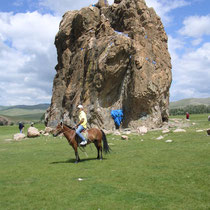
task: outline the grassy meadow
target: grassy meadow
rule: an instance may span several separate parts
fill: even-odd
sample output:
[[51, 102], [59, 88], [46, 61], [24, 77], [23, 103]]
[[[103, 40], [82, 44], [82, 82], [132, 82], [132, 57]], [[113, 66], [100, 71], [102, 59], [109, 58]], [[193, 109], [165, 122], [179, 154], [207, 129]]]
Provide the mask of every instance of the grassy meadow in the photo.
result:
[[[144, 135], [129, 135], [129, 141], [121, 140], [120, 136], [106, 135], [112, 151], [110, 154], [104, 155], [104, 160], [102, 161], [95, 159], [97, 155], [94, 145], [87, 146], [86, 150], [88, 157], [83, 152], [79, 151], [82, 161], [78, 164], [74, 164], [75, 157], [72, 149], [68, 144], [64, 137], [47, 137], [43, 136], [38, 138], [24, 140], [17, 142], [11, 141], [13, 134], [18, 132], [17, 126], [0, 126], [0, 209], [9, 210], [39, 209], [50, 210], [54, 209], [63, 210], [71, 209], [74, 210], [104, 210], [157, 209], [187, 209], [191, 210], [210, 209], [210, 136], [206, 136], [206, 131], [200, 132], [196, 132], [196, 130], [210, 128], [210, 122], [207, 121], [207, 115], [191, 115], [190, 128], [185, 128], [187, 133], [172, 133], [164, 134], [160, 131], [151, 131]], [[44, 125], [37, 125], [36, 123], [35, 127], [42, 129]], [[161, 140], [155, 140], [161, 135], [165, 138]], [[175, 116], [184, 121], [184, 116]], [[173, 143], [166, 143], [165, 140], [173, 140]]]

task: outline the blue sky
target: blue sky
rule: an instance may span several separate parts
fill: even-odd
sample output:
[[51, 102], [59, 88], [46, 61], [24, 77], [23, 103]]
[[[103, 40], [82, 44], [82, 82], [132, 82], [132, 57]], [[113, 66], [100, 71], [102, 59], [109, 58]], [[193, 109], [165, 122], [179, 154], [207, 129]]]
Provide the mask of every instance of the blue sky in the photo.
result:
[[[50, 103], [52, 92], [52, 86], [55, 73], [54, 67], [57, 63], [57, 59], [56, 50], [54, 46], [54, 39], [58, 29], [59, 23], [65, 11], [77, 9], [96, 3], [97, 0], [23, 0], [1, 0], [0, 9], [0, 105], [34, 104], [41, 103]], [[172, 60], [172, 70], [173, 78], [172, 85], [170, 89], [170, 100], [174, 101], [186, 98], [195, 97], [197, 98], [210, 97], [210, 0], [146, 0], [147, 5], [154, 8], [156, 12], [161, 18], [168, 36], [168, 45]], [[111, 5], [114, 0], [108, 0]]]

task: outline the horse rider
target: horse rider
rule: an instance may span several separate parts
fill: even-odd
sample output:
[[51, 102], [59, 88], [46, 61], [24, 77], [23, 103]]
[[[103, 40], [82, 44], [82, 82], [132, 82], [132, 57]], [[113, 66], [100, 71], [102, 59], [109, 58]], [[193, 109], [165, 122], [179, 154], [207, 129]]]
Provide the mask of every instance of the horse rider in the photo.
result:
[[87, 120], [86, 113], [85, 113], [82, 105], [78, 105], [79, 113], [79, 122], [76, 127], [77, 127], [76, 132], [77, 135], [81, 138], [82, 142], [79, 144], [83, 146], [87, 144], [87, 140], [85, 138], [82, 134], [81, 132], [87, 128]]

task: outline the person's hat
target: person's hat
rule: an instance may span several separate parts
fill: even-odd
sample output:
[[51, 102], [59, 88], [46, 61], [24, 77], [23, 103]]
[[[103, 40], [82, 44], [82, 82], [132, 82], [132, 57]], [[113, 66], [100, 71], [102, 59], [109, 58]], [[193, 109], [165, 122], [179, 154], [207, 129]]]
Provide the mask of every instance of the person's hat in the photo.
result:
[[78, 105], [79, 110], [80, 108], [84, 108], [83, 107], [82, 105]]

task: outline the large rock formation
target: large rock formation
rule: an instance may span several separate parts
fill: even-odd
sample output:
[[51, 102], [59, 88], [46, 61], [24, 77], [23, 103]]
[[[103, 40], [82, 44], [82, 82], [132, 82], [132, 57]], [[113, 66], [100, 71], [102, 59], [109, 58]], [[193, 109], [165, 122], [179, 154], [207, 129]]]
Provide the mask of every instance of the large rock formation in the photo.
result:
[[89, 126], [98, 126], [109, 129], [114, 127], [114, 123], [109, 112], [114, 109], [123, 109], [124, 113], [123, 127], [136, 127], [142, 125], [146, 125], [150, 128], [160, 126], [163, 122], [168, 120], [169, 90], [171, 82], [171, 61], [167, 44], [167, 37], [160, 19], [156, 14], [153, 8], [148, 8], [143, 0], [115, 0], [114, 4], [109, 6], [106, 1], [100, 0], [97, 4], [84, 8], [79, 11], [70, 11], [65, 13], [61, 22], [60, 27], [55, 39], [55, 44], [57, 48], [58, 58], [58, 63], [56, 67], [57, 74], [54, 79], [52, 100], [51, 105], [46, 114], [46, 124], [49, 126], [54, 126], [62, 119], [68, 124], [73, 125], [76, 119], [76, 106], [82, 102], [87, 112]]

